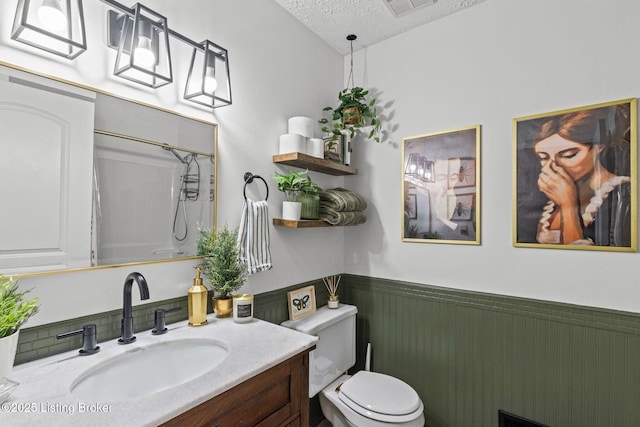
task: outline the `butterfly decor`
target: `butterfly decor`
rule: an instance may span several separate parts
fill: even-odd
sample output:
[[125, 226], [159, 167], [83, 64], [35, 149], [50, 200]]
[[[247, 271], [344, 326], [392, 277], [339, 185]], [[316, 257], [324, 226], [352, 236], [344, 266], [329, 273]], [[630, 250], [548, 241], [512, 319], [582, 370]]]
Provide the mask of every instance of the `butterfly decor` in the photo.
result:
[[289, 309], [289, 316], [290, 320], [295, 320], [303, 317], [316, 311], [315, 290], [315, 286], [308, 286], [303, 288], [289, 292], [288, 291]]

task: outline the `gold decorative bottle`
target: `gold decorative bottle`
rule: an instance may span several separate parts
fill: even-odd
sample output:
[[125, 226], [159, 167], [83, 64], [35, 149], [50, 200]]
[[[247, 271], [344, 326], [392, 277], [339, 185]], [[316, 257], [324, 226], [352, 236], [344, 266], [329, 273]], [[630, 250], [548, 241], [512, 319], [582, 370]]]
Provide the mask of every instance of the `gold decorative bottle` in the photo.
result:
[[188, 325], [193, 326], [201, 326], [207, 324], [207, 320], [206, 318], [207, 312], [208, 290], [204, 285], [201, 276], [201, 271], [198, 267], [196, 271], [196, 276], [194, 279], [193, 285], [188, 292], [188, 314], [189, 316]]

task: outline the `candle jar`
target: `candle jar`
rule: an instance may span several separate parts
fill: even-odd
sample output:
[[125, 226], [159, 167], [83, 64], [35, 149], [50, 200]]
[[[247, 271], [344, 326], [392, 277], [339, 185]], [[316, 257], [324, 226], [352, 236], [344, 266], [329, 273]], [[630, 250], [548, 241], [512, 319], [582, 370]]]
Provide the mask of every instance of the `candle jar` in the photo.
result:
[[233, 316], [234, 322], [239, 323], [247, 323], [252, 321], [253, 317], [253, 303], [254, 299], [253, 295], [249, 294], [241, 294], [233, 297]]

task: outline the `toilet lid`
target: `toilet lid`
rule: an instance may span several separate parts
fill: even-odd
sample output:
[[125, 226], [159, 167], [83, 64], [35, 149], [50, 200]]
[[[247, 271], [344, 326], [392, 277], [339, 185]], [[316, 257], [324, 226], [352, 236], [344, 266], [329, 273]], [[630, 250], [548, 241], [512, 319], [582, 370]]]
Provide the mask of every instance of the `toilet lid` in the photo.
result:
[[399, 379], [383, 374], [367, 371], [359, 371], [340, 386], [339, 399], [355, 411], [370, 418], [386, 420], [390, 417], [400, 417], [408, 415], [419, 416], [423, 408], [423, 404], [415, 390]]

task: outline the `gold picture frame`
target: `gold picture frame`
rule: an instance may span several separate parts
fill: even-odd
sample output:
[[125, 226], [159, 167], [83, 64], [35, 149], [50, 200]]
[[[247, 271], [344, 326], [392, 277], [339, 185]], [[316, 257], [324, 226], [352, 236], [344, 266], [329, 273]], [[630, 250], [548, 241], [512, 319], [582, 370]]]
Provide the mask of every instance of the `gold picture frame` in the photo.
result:
[[402, 171], [403, 217], [401, 230], [403, 242], [442, 243], [480, 245], [480, 153], [481, 131], [480, 124], [471, 126], [403, 138], [402, 151], [403, 166]]
[[637, 100], [632, 98], [534, 115], [513, 119], [513, 246], [517, 247], [637, 252]]
[[316, 308], [315, 288], [312, 284], [311, 286], [304, 287], [287, 293], [288, 299], [289, 320], [296, 320], [315, 312]]

